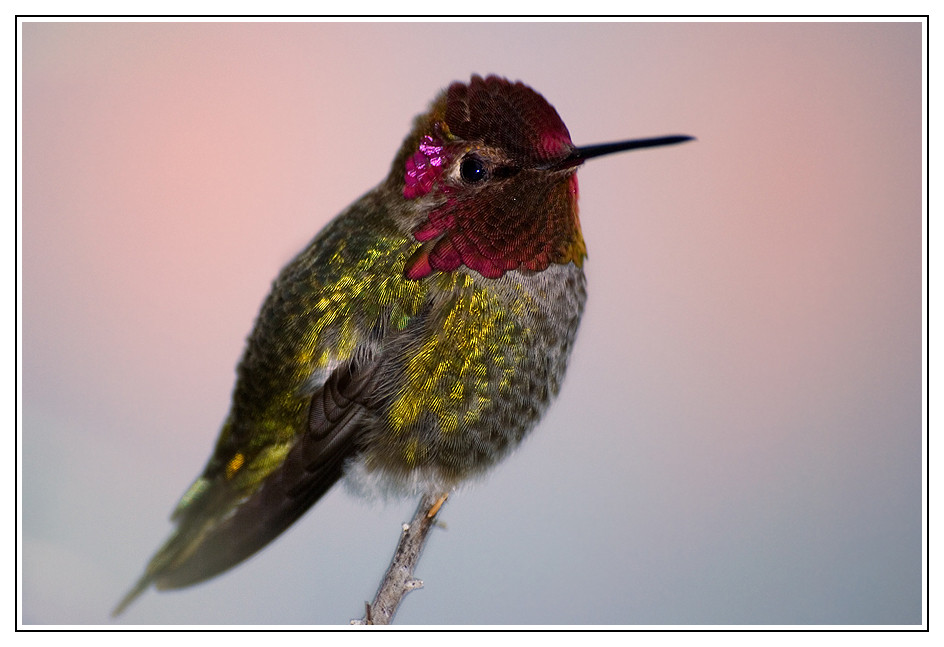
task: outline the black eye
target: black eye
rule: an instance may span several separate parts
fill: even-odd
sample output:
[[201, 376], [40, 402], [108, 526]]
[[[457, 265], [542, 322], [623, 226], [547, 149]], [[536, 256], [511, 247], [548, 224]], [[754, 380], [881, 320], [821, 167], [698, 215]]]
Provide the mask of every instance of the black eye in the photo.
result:
[[485, 166], [482, 160], [474, 156], [469, 156], [462, 160], [460, 167], [460, 176], [465, 182], [472, 183], [477, 183], [486, 179], [487, 173]]

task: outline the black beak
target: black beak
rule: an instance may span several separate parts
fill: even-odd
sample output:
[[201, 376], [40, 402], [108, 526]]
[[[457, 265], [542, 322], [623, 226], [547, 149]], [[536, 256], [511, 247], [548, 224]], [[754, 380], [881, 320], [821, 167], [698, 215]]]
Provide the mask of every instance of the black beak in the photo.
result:
[[551, 166], [555, 170], [561, 170], [577, 166], [589, 159], [613, 153], [636, 149], [671, 145], [693, 140], [692, 136], [682, 135], [667, 136], [632, 140], [587, 146], [576, 148], [567, 157]]

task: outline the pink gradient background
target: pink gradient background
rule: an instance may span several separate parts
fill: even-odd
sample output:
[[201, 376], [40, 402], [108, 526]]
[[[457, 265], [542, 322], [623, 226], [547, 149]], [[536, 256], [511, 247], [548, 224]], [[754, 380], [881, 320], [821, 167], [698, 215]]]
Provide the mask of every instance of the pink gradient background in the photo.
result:
[[[406, 598], [399, 623], [486, 624], [913, 624], [921, 622], [921, 27], [920, 23], [438, 24], [77, 24], [27, 23], [22, 29], [23, 526], [23, 620], [28, 623], [102, 623], [170, 529], [166, 515], [205, 462], [227, 409], [234, 367], [259, 305], [276, 273], [330, 218], [382, 178], [414, 116], [450, 81], [490, 71], [528, 82], [555, 105], [578, 144], [675, 133], [695, 134], [698, 142], [593, 161], [580, 171], [582, 221], [588, 246], [589, 303], [562, 396], [524, 448], [488, 477], [451, 499], [419, 569], [428, 587]], [[414, 503], [365, 504], [338, 487], [276, 543], [244, 565], [204, 585], [181, 592], [145, 595], [120, 620], [129, 623], [343, 623], [362, 613]]]

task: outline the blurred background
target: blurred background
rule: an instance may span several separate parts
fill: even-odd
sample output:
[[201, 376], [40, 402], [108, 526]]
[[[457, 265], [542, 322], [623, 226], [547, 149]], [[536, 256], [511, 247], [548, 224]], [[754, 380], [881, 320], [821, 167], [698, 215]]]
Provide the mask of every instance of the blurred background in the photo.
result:
[[[417, 572], [427, 587], [406, 597], [399, 624], [914, 624], [921, 623], [922, 25], [916, 22], [688, 23], [622, 24], [27, 23], [22, 25], [22, 618], [28, 624], [109, 624], [109, 613], [171, 530], [167, 515], [208, 457], [227, 409], [235, 366], [258, 308], [278, 270], [334, 215], [382, 179], [413, 118], [451, 81], [491, 72], [527, 82], [555, 105], [578, 145], [675, 133], [696, 135], [696, 143], [607, 157], [581, 168], [581, 217], [588, 250], [589, 302], [562, 394], [528, 442], [493, 473], [450, 498]], [[364, 502], [337, 487], [275, 543], [243, 565], [192, 590], [146, 594], [117, 621], [135, 624], [343, 624], [364, 612], [416, 502]]]

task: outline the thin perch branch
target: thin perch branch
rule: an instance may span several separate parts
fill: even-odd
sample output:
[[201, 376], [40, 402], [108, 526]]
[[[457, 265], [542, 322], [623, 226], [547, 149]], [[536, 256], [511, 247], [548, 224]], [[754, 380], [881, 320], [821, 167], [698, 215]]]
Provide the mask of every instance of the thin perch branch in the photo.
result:
[[366, 613], [362, 619], [350, 621], [354, 624], [390, 624], [400, 604], [407, 593], [423, 586], [423, 581], [414, 578], [413, 573], [430, 531], [435, 524], [436, 517], [448, 495], [444, 494], [440, 496], [424, 494], [411, 522], [404, 525], [394, 556], [379, 587], [373, 602], [369, 604], [365, 603]]

